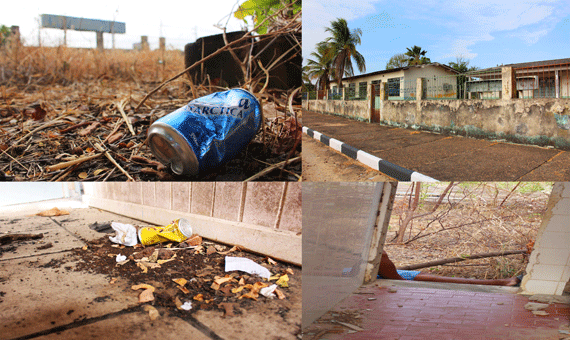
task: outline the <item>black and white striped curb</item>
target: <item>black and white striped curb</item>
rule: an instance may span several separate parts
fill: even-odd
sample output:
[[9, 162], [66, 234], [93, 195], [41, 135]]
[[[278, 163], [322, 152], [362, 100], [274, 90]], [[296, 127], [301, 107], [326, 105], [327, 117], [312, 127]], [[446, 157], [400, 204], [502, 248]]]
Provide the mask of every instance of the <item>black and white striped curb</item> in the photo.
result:
[[430, 182], [436, 182], [436, 180], [430, 177], [394, 164], [353, 147], [338, 140], [327, 136], [307, 127], [303, 127], [303, 132], [309, 136], [338, 151], [364, 164], [389, 176], [399, 181]]

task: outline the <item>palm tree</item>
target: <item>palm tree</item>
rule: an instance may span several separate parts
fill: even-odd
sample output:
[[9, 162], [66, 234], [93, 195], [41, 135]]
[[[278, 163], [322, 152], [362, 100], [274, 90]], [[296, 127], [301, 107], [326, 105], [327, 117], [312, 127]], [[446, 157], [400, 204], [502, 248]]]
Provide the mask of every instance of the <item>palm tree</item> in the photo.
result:
[[327, 56], [328, 46], [322, 42], [317, 45], [317, 51], [310, 54], [315, 59], [308, 59], [307, 64], [305, 68], [307, 75], [310, 80], [316, 80], [316, 86], [318, 90], [323, 90], [328, 88], [333, 71], [332, 68], [332, 60]]
[[332, 60], [332, 64], [335, 70], [334, 75], [338, 83], [339, 87], [342, 87], [342, 76], [354, 76], [352, 60], [354, 60], [360, 72], [365, 72], [365, 61], [363, 56], [356, 50], [356, 46], [361, 43], [362, 30], [358, 28], [351, 31], [350, 30], [345, 19], [339, 18], [331, 23], [331, 27], [324, 30], [328, 32], [333, 36], [325, 39], [323, 43], [327, 45], [328, 49], [325, 54]]
[[409, 65], [418, 65], [431, 63], [431, 60], [424, 55], [428, 52], [424, 50], [423, 51], [421, 47], [414, 45], [411, 49], [407, 47], [407, 52], [404, 54], [409, 57]]

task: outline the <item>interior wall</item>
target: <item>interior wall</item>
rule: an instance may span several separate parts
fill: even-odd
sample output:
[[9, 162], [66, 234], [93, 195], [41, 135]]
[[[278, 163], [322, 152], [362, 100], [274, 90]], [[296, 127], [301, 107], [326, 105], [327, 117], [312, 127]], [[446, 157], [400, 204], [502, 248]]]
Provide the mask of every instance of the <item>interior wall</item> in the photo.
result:
[[272, 256], [285, 261], [301, 265], [301, 236], [302, 230], [301, 183], [271, 182], [240, 183], [236, 182], [154, 182], [143, 183], [116, 182], [112, 183], [85, 183], [85, 194], [88, 205], [158, 225], [164, 225], [177, 218], [188, 218], [193, 225], [193, 231], [203, 237], [233, 245], [239, 245], [252, 251]]
[[534, 249], [530, 256], [529, 263], [526, 270], [527, 274], [523, 279], [521, 286], [523, 290], [522, 294], [538, 294], [563, 295], [566, 286], [570, 279], [570, 183], [566, 182], [564, 183], [555, 183], [547, 206], [547, 210], [544, 216], [542, 224], [538, 232]]

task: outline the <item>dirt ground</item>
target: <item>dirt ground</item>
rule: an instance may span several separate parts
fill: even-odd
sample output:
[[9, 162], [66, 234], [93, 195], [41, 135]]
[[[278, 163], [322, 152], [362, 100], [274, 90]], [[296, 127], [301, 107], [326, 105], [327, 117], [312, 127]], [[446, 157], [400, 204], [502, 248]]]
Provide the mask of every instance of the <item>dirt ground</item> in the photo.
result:
[[336, 182], [355, 181], [365, 182], [366, 181], [396, 181], [390, 177], [340, 153], [329, 147], [303, 134], [302, 140], [303, 146], [303, 152], [302, 173], [303, 181]]
[[[542, 221], [552, 184], [547, 182], [535, 183], [522, 183], [515, 191], [510, 193], [516, 183], [482, 182], [484, 183], [460, 183], [455, 185], [436, 212], [430, 213], [439, 195], [444, 191], [448, 183], [424, 184], [418, 209], [414, 213], [415, 217], [411, 227], [405, 233], [404, 243], [398, 244], [395, 239], [400, 221], [404, 218], [409, 205], [409, 183], [398, 183], [398, 194], [395, 200], [389, 230], [384, 248], [397, 267], [453, 257], [498, 251], [525, 249], [531, 249], [537, 233]], [[472, 260], [417, 270], [439, 275], [482, 279], [505, 278], [512, 277], [524, 273], [528, 260], [528, 255], [521, 254]], [[416, 240], [408, 241], [417, 236]]]
[[[89, 228], [94, 223], [105, 224], [113, 221], [143, 226], [141, 222], [95, 209], [73, 209], [69, 215], [50, 217], [28, 216], [0, 217], [0, 235], [17, 233], [43, 234], [43, 238], [36, 240], [18, 241], [0, 246], [0, 307], [3, 311], [0, 329], [5, 339], [78, 339], [105, 338], [109, 339], [146, 338], [240, 339], [249, 338], [280, 339], [297, 339], [301, 325], [301, 269], [285, 263], [274, 263], [264, 257], [205, 240], [201, 247], [177, 249], [178, 244], [165, 244], [143, 248], [124, 247], [110, 242], [106, 232], [99, 232]], [[225, 255], [248, 258], [265, 267], [276, 277], [268, 282], [258, 276], [239, 271], [224, 272]], [[249, 285], [271, 284], [286, 273], [289, 279], [287, 287], [278, 288], [284, 295], [283, 299], [254, 296]], [[132, 290], [133, 285], [146, 284], [154, 286], [154, 301], [139, 303], [140, 290]], [[135, 262], [142, 256], [151, 257], [145, 272]], [[130, 260], [122, 265], [117, 264], [116, 254], [126, 255]], [[188, 301], [193, 307], [187, 312], [176, 307]], [[188, 280], [183, 286], [172, 280], [181, 278]], [[227, 281], [216, 286], [213, 281], [225, 277]], [[158, 261], [153, 263], [152, 256], [157, 249]], [[243, 286], [248, 287], [237, 293], [231, 290]]]
[[[147, 131], [153, 122], [185, 105], [194, 98], [184, 79], [167, 85], [148, 100], [137, 110], [137, 106], [145, 95], [158, 86], [160, 82], [138, 82], [103, 79], [93, 81], [77, 82], [69, 84], [16, 84], [0, 87], [0, 180], [13, 181], [65, 180], [70, 181], [137, 180], [212, 181], [243, 181], [278, 163], [300, 156], [301, 143], [295, 143], [295, 138], [300, 138], [300, 125], [296, 137], [294, 120], [286, 114], [284, 106], [265, 98], [263, 105], [265, 124], [253, 141], [234, 158], [227, 163], [194, 176], [180, 176], [158, 161], [146, 143]], [[298, 161], [287, 164], [284, 171], [272, 170], [259, 176], [257, 180], [275, 180], [296, 181], [301, 174], [301, 165]], [[203, 96], [225, 88], [201, 88], [197, 90], [197, 96]], [[276, 91], [271, 98], [280, 98], [287, 95], [282, 91]], [[99, 150], [99, 146], [111, 156], [113, 161]]]

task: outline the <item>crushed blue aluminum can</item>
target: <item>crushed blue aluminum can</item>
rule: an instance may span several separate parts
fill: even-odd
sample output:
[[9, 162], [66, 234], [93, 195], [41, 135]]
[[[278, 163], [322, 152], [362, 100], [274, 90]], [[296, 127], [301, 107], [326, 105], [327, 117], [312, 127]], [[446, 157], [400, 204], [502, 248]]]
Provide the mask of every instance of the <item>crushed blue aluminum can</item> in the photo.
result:
[[162, 163], [170, 165], [173, 172], [180, 175], [194, 175], [205, 170], [214, 168], [232, 159], [250, 142], [262, 126], [262, 110], [260, 104], [253, 94], [245, 90], [239, 89], [233, 89], [227, 91], [214, 93], [200, 98], [195, 99], [179, 109], [155, 121], [150, 127], [148, 133], [148, 143], [153, 153]]

